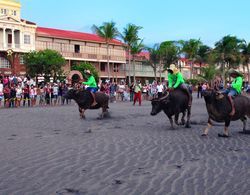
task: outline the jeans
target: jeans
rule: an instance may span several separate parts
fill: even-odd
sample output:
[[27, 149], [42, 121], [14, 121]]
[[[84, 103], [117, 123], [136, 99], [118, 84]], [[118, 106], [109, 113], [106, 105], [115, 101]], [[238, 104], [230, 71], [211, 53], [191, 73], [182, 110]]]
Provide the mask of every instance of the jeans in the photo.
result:
[[87, 87], [87, 90], [93, 93], [96, 93], [97, 92], [97, 88], [95, 87]]
[[222, 93], [227, 94], [229, 95], [227, 96], [236, 96], [238, 93], [235, 89], [231, 88], [230, 88], [223, 90]]

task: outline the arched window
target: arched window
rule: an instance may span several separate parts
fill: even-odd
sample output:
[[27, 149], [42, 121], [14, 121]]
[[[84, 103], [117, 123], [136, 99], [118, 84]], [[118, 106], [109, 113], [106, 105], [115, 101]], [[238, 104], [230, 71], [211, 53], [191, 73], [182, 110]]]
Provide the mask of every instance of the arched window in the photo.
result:
[[0, 57], [0, 68], [10, 68], [11, 67], [9, 62], [6, 58], [2, 57]]

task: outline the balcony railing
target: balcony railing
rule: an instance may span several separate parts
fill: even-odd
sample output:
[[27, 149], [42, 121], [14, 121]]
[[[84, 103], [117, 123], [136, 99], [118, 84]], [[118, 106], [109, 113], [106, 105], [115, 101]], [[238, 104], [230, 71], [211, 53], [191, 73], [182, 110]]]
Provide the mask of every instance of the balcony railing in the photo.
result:
[[[100, 61], [102, 60], [105, 61], [107, 60], [107, 56], [103, 55], [93, 54], [81, 53], [65, 52], [61, 52], [62, 56], [66, 58], [79, 58], [79, 60], [82, 59], [88, 59]], [[125, 60], [126, 60], [124, 56], [110, 56], [110, 60], [113, 61], [118, 61], [125, 62]]]

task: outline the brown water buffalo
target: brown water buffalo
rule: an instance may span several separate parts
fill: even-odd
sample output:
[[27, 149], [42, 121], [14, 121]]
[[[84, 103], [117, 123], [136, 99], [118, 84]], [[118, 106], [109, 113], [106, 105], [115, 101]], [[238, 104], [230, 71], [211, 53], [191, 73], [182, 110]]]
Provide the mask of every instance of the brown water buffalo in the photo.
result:
[[[174, 129], [172, 116], [175, 116], [175, 124], [178, 125], [185, 125], [186, 128], [190, 128], [190, 124], [191, 108], [188, 104], [189, 99], [187, 94], [181, 89], [177, 88], [176, 90], [172, 91], [166, 95], [161, 98], [154, 99], [151, 101], [152, 107], [151, 115], [153, 116], [157, 114], [163, 110], [164, 112], [167, 116], [168, 117], [171, 124], [171, 128]], [[178, 122], [179, 114], [182, 113], [182, 116], [181, 123]], [[185, 121], [185, 117], [187, 111], [187, 121]]]
[[228, 127], [229, 127], [231, 121], [235, 121], [240, 119], [243, 123], [243, 132], [246, 132], [246, 123], [247, 119], [246, 117], [247, 115], [250, 119], [250, 100], [247, 96], [239, 95], [234, 98], [235, 110], [235, 114], [232, 116], [229, 115], [232, 109], [228, 98], [226, 94], [222, 94], [218, 92], [211, 90], [213, 91], [207, 91], [203, 92], [203, 94], [206, 104], [207, 111], [209, 116], [208, 119], [208, 124], [202, 135], [203, 136], [204, 136], [208, 135], [208, 131], [212, 126], [212, 122], [211, 120], [218, 122], [225, 122], [224, 133], [225, 134], [218, 134], [219, 137], [229, 137], [228, 131]]
[[109, 110], [106, 110], [110, 107], [108, 105], [109, 103], [109, 96], [104, 93], [100, 92], [97, 92], [95, 93], [96, 99], [97, 104], [95, 106], [91, 106], [93, 102], [93, 97], [91, 93], [89, 91], [85, 90], [80, 90], [72, 89], [68, 91], [68, 92], [65, 96], [66, 98], [75, 100], [79, 107], [80, 117], [83, 119], [85, 119], [85, 113], [84, 115], [85, 110], [90, 109], [97, 109], [102, 108], [102, 113], [100, 118], [103, 118], [105, 113]]

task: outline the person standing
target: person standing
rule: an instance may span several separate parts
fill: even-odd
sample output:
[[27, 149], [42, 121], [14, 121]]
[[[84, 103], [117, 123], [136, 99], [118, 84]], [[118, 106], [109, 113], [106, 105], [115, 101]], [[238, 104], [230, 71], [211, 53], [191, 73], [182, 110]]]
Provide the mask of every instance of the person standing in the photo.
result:
[[54, 103], [53, 101], [54, 105], [55, 106], [56, 106], [58, 101], [58, 97], [59, 91], [58, 84], [56, 83], [54, 83], [53, 88], [53, 89]]
[[16, 96], [16, 92], [15, 85], [12, 85], [10, 91], [10, 102], [9, 106], [10, 108], [14, 108], [15, 106]]
[[2, 80], [0, 80], [0, 107], [1, 109], [1, 105], [3, 97], [3, 89], [4, 89]]
[[22, 96], [22, 88], [20, 83], [19, 83], [16, 89], [16, 107], [20, 107]]
[[30, 89], [28, 84], [25, 84], [24, 88], [23, 89], [23, 107], [25, 107], [26, 101], [26, 99], [28, 103], [28, 107], [30, 107]]
[[135, 96], [134, 97], [134, 102], [133, 104], [134, 106], [137, 100], [139, 101], [139, 106], [141, 106], [141, 93], [142, 87], [140, 81], [137, 81], [134, 87]]
[[197, 98], [202, 97], [201, 93], [202, 91], [202, 87], [200, 83], [198, 83], [197, 92]]
[[10, 99], [10, 89], [8, 85], [5, 85], [4, 90], [3, 88], [4, 98], [4, 107], [9, 107]]
[[129, 87], [130, 99], [130, 101], [131, 103], [134, 99], [134, 83], [133, 81]]
[[158, 82], [157, 86], [157, 90], [158, 98], [161, 98], [162, 96], [164, 87], [163, 86], [161, 82]]
[[203, 97], [202, 93], [206, 91], [207, 89], [207, 84], [205, 83], [203, 83], [201, 87], [202, 88], [201, 91], [201, 99]]
[[62, 85], [62, 98], [61, 105], [64, 105], [66, 99], [66, 104], [68, 104], [69, 100], [68, 102], [68, 98], [65, 98], [66, 93], [67, 95], [68, 90], [69, 90], [67, 85], [64, 83]]

